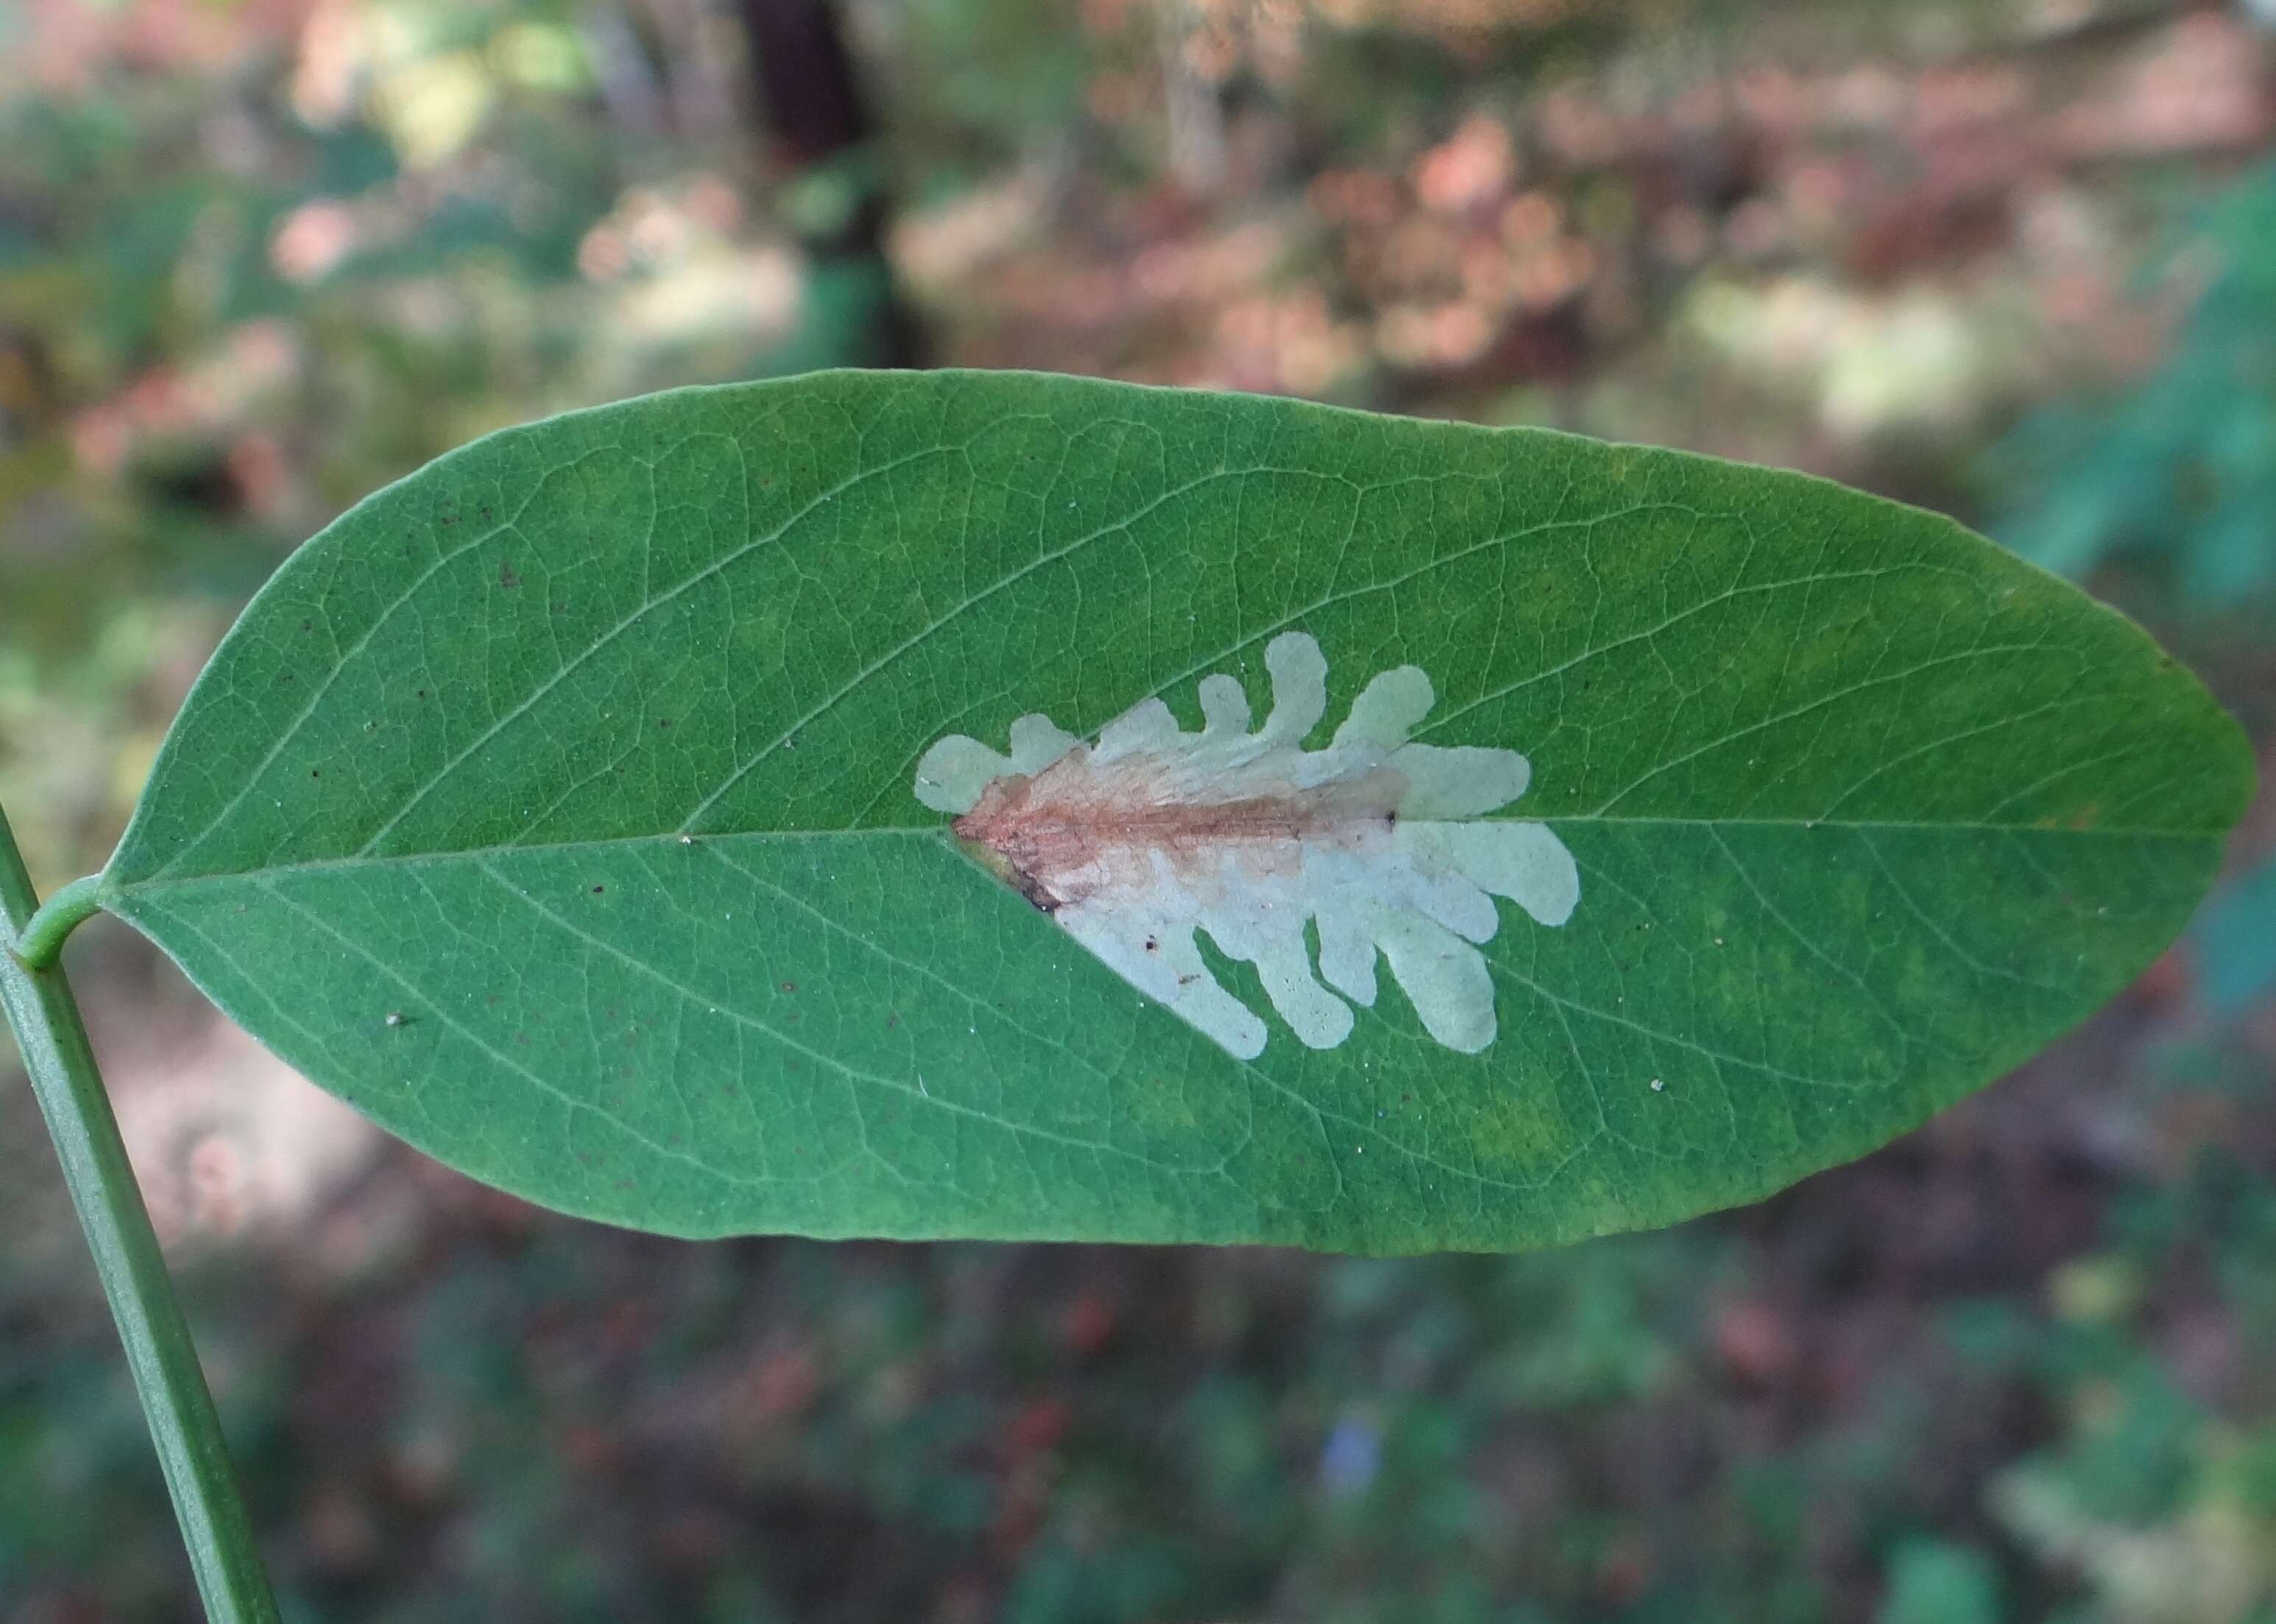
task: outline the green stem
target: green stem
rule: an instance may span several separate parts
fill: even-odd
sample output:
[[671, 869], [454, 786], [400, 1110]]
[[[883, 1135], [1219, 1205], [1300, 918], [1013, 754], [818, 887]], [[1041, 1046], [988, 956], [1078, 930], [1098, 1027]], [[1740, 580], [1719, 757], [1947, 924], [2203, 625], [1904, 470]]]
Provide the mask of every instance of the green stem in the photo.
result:
[[62, 1164], [64, 1177], [121, 1336], [211, 1624], [273, 1624], [277, 1613], [228, 1456], [215, 1408], [69, 988], [52, 960], [64, 934], [93, 907], [92, 882], [79, 881], [41, 910], [4, 815], [0, 814], [0, 998]]

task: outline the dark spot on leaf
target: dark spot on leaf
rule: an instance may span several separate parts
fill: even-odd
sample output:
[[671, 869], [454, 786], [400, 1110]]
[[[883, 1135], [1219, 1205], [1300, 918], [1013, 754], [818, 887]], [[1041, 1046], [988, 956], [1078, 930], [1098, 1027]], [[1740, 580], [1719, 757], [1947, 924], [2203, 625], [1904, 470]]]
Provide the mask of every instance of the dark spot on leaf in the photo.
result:
[[888, 1019], [885, 1024], [888, 1029], [895, 1028], [899, 1025], [899, 1019], [896, 1012], [889, 1012]]
[[602, 894], [604, 890], [604, 886], [601, 884], [596, 884], [591, 887], [593, 894]]
[[660, 729], [668, 730], [672, 725], [671, 718], [659, 718], [657, 725]]
[[309, 619], [304, 619], [300, 624], [300, 631], [306, 633], [311, 630], [313, 626], [313, 621]]
[[423, 701], [427, 696], [427, 690], [421, 688], [416, 691], [415, 697], [419, 700]]
[[510, 560], [502, 558], [499, 568], [498, 583], [502, 589], [512, 589], [520, 586], [520, 578], [512, 569]]
[[786, 993], [795, 992], [797, 989], [797, 984], [794, 981], [785, 980], [780, 983], [782, 990]]
[[492, 521], [492, 510], [487, 505], [482, 505], [479, 509], [480, 516], [485, 523]]
[[309, 776], [313, 779], [320, 778], [321, 774], [319, 770], [311, 770]]

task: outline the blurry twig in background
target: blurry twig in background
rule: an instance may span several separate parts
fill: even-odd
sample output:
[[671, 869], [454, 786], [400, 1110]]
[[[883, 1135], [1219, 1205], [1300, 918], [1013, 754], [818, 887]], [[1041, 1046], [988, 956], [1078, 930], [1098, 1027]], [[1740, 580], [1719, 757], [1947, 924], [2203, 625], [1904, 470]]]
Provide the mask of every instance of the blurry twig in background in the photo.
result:
[[668, 151], [709, 150], [739, 137], [743, 127], [732, 80], [738, 52], [734, 19], [711, 0], [627, 0], [591, 7], [580, 27], [596, 87], [611, 118], [636, 149], [648, 143], [666, 143]]
[[713, 0], [649, 0], [650, 11], [664, 43], [664, 80], [674, 122], [684, 140], [694, 145], [709, 145], [729, 137], [741, 126], [732, 78], [734, 18]]
[[828, 0], [736, 0], [748, 34], [761, 110], [782, 163], [797, 172], [790, 200], [793, 221], [814, 265], [809, 297], [817, 306], [838, 305], [836, 330], [855, 343], [854, 352], [836, 360], [895, 368], [924, 365], [922, 337], [894, 284], [884, 247], [886, 200], [870, 124], [837, 15]]
[[1195, 58], [1208, 42], [1191, 0], [1159, 0], [1158, 15], [1169, 166], [1180, 184], [1191, 194], [1212, 193], [1223, 184], [1226, 170], [1226, 133], [1218, 84]]
[[2123, 0], [2118, 4], [2094, 5], [2051, 4], [2028, 11], [2007, 39], [1981, 49], [1976, 57], [1986, 62], [2004, 57], [2045, 61], [2050, 52], [2067, 48], [2091, 49], [2131, 42], [2168, 27], [2189, 11], [2217, 11], [2225, 9], [2224, 0]]
[[613, 4], [593, 7], [584, 25], [587, 56], [593, 65], [596, 86], [612, 121], [624, 133], [639, 142], [662, 139], [666, 126], [664, 98], [655, 72], [624, 10]]

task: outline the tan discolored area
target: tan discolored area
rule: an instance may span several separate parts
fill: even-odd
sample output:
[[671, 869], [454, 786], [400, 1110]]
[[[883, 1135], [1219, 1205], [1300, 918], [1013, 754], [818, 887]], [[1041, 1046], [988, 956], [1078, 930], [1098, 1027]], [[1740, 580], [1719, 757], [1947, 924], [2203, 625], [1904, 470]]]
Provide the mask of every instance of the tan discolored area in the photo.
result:
[[985, 845], [1003, 860], [1028, 899], [1048, 913], [1138, 883], [1157, 858], [1188, 883], [1205, 884], [1222, 864], [1261, 877], [1286, 868], [1307, 842], [1338, 841], [1352, 846], [1395, 829], [1405, 779], [1389, 769], [1377, 769], [1357, 781], [1301, 788], [1288, 785], [1225, 801], [1164, 800], [1152, 757], [1099, 766], [1088, 747], [1079, 745], [1035, 778], [1012, 775], [991, 780], [977, 805], [951, 825], [960, 837]]

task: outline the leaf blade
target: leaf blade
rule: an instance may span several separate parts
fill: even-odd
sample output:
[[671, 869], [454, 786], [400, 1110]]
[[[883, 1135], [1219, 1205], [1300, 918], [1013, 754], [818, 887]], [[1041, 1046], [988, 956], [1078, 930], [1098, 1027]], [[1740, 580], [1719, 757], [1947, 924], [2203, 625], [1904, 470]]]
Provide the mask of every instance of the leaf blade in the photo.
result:
[[[2181, 928], [2249, 786], [2234, 726], [2129, 624], [1940, 520], [1799, 477], [1567, 438], [1033, 376], [843, 375], [653, 398], [480, 441], [366, 503], [301, 551], [247, 612], [187, 704], [106, 879], [106, 898], [284, 1058], [445, 1159], [550, 1204], [651, 1228], [1295, 1241], [1362, 1251], [1538, 1244], [1748, 1200], [1908, 1127], [2081, 1018]], [[1512, 815], [1548, 822], [1582, 861], [1582, 904], [1563, 932], [1506, 922], [1487, 947], [1503, 1036], [1478, 1058], [1433, 1048], [1388, 990], [1348, 1046], [1312, 1052], [1278, 1037], [1245, 1066], [1135, 994], [954, 846], [911, 792], [916, 759], [945, 733], [994, 740], [1033, 710], [1083, 736], [1149, 695], [1196, 725], [1198, 679], [1230, 671], [1262, 713], [1261, 649], [1295, 627], [1329, 650], [1330, 728], [1371, 676], [1411, 659], [1440, 694], [1417, 738], [1524, 750], [1535, 777]], [[627, 1064], [643, 1087], [631, 1175], [578, 1161]], [[446, 1063], [478, 1081], [463, 1097], [419, 1097], [425, 1050], [455, 1028]], [[515, 1076], [547, 1012], [575, 1036], [534, 1067], [574, 1104]], [[765, 1173], [719, 1178], [669, 1154], [672, 1132]], [[463, 1002], [506, 968], [541, 988], [510, 1006]], [[651, 1059], [600, 1018], [650, 999]], [[1255, 1009], [1269, 1009], [1245, 965], [1220, 975]], [[325, 1028], [296, 1032], [276, 981]], [[830, 1175], [798, 1168], [798, 1133]]]

